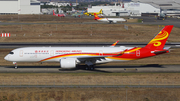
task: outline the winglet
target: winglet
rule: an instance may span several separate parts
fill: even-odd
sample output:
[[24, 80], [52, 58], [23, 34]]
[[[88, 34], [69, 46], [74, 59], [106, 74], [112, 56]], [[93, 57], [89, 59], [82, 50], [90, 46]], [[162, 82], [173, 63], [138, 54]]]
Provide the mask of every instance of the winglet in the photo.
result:
[[155, 49], [163, 49], [166, 42], [170, 34], [173, 27], [173, 25], [168, 25], [164, 27], [155, 38], [150, 41], [144, 48]]
[[110, 46], [111, 47], [115, 47], [115, 46], [119, 41], [120, 40], [117, 41]]

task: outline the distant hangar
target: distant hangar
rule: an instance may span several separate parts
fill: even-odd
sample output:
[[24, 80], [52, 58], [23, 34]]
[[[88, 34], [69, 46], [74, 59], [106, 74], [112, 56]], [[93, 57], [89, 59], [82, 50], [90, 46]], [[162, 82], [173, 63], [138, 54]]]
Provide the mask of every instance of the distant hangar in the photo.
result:
[[169, 9], [173, 9], [178, 10], [176, 9], [180, 10], [180, 0], [132, 0], [132, 2], [137, 2], [146, 3], [151, 5], [157, 8], [160, 8], [165, 10]]
[[180, 0], [131, 0], [134, 2], [138, 2], [145, 3], [151, 5], [156, 8], [159, 8], [162, 13], [169, 15], [179, 15], [180, 17]]
[[34, 0], [0, 0], [0, 15], [9, 14], [40, 14], [40, 1]]
[[92, 6], [92, 8], [88, 8], [88, 12], [97, 12], [101, 9], [103, 10], [103, 14], [107, 16], [134, 16], [151, 15], [157, 15], [161, 13], [164, 13], [168, 15], [180, 15], [180, 0], [133, 0], [130, 2], [122, 2], [120, 3], [116, 2], [115, 5], [111, 6]]

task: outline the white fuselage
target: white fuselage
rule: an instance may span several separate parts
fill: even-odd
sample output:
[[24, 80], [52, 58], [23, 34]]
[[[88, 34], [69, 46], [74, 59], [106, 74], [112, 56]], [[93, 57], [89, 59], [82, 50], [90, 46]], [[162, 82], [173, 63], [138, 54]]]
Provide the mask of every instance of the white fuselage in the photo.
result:
[[102, 18], [98, 19], [98, 21], [107, 22], [111, 22], [115, 23], [118, 22], [122, 22], [127, 21], [123, 18]]
[[[4, 59], [8, 61], [17, 62], [58, 62], [61, 60], [59, 59], [67, 58], [71, 58], [76, 59], [80, 64], [82, 59], [89, 59], [94, 58], [97, 56], [101, 56], [105, 54], [106, 53], [110, 54], [112, 53], [116, 53], [124, 51], [126, 49], [130, 49], [133, 47], [126, 47], [122, 46], [120, 47], [32, 47], [20, 48], [12, 50]], [[116, 60], [105, 58], [104, 60], [100, 61], [100, 63], [112, 61], [116, 61]], [[98, 63], [98, 59], [97, 62], [95, 63]], [[119, 59], [118, 61], [120, 61]]]

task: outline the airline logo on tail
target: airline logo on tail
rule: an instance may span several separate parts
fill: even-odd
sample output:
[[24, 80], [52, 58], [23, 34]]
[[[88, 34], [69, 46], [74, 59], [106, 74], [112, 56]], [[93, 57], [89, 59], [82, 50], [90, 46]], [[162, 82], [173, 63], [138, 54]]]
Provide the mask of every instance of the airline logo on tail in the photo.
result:
[[163, 49], [164, 46], [166, 42], [173, 27], [173, 25], [171, 25], [164, 27], [165, 28], [161, 31], [160, 31], [158, 35], [147, 44], [146, 48], [157, 49]]
[[169, 33], [166, 31], [162, 32], [161, 30], [160, 33], [153, 39], [148, 43], [151, 44], [152, 44], [156, 47], [160, 46], [162, 44], [161, 41], [165, 39], [169, 36]]

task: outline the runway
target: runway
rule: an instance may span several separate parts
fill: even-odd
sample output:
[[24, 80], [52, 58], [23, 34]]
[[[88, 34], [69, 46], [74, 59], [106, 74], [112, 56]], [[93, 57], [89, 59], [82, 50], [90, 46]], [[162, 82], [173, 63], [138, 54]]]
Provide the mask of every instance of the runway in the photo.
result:
[[137, 73], [143, 73], [147, 72], [151, 73], [156, 72], [170, 72], [174, 73], [176, 72], [180, 72], [180, 65], [166, 65], [150, 64], [152, 65], [148, 65], [132, 66], [95, 66], [95, 70], [85, 70], [83, 66], [78, 66], [77, 68], [73, 69], [61, 69], [60, 66], [18, 66], [18, 69], [15, 69], [14, 66], [0, 66], [0, 73], [98, 73], [96, 72], [103, 73]]
[[4, 87], [8, 88], [12, 88], [16, 87], [21, 88], [28, 88], [26, 87], [31, 88], [35, 88], [33, 87], [40, 88], [180, 88], [180, 86], [178, 85], [0, 85], [0, 88], [4, 88]]

